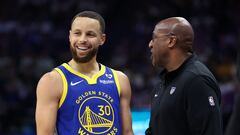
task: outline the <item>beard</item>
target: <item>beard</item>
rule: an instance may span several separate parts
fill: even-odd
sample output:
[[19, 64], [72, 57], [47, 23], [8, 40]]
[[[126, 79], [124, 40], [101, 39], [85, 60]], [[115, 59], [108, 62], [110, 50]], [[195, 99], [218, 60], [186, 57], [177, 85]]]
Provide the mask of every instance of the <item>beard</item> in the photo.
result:
[[86, 63], [90, 61], [96, 54], [97, 56], [98, 48], [94, 48], [91, 50], [90, 51], [88, 54], [83, 57], [79, 57], [75, 48], [73, 48], [70, 44], [70, 49], [72, 56], [75, 62], [76, 61], [78, 63]]

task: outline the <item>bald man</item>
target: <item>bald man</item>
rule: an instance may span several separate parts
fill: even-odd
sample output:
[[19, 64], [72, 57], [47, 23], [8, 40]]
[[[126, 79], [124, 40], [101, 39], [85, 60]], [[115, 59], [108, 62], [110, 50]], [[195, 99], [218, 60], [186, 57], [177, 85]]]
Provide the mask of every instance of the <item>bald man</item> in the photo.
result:
[[221, 94], [216, 79], [206, 66], [198, 60], [192, 49], [194, 37], [194, 33], [191, 24], [185, 19], [181, 17], [171, 17], [158, 22], [153, 32], [152, 40], [150, 41], [149, 45], [152, 55], [151, 57], [153, 66], [161, 69], [159, 76], [160, 81], [155, 87], [152, 93], [151, 115], [149, 127], [146, 131], [146, 135], [222, 135], [222, 122], [220, 110]]

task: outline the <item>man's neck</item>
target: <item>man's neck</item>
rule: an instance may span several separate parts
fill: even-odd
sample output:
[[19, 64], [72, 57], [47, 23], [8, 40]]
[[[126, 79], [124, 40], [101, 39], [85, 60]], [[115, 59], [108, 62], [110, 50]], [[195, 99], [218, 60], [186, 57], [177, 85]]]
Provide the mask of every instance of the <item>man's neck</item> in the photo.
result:
[[99, 69], [99, 65], [96, 60], [90, 60], [89, 62], [85, 63], [78, 63], [72, 59], [73, 60], [69, 61], [69, 63], [70, 67], [74, 69], [76, 71], [87, 76], [91, 78], [92, 76], [98, 72], [99, 72], [100, 68]]
[[187, 58], [193, 54], [189, 53], [185, 53], [185, 54], [181, 52], [175, 52], [177, 53], [172, 53], [171, 57], [170, 55], [170, 60], [167, 66], [166, 67], [167, 71], [170, 72], [175, 70], [179, 68], [184, 62]]

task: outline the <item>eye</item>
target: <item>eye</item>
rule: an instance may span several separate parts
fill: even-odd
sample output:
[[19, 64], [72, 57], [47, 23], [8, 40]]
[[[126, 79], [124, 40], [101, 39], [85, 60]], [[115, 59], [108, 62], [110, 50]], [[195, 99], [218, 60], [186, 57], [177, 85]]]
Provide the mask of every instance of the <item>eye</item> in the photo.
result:
[[156, 40], [156, 37], [153, 33], [152, 37], [152, 41], [154, 41], [155, 38]]
[[75, 34], [73, 35], [81, 35], [81, 32], [77, 31], [73, 33]]
[[86, 35], [90, 37], [96, 37], [97, 34], [93, 32], [88, 32]]

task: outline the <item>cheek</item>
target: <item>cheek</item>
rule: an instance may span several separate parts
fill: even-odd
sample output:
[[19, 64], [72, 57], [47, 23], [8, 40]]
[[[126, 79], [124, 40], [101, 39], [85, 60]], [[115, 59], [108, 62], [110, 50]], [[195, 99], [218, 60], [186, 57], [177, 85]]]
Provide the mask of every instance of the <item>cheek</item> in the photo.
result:
[[160, 49], [159, 46], [159, 44], [154, 44], [153, 46], [153, 50], [155, 54], [158, 54]]
[[155, 45], [154, 50], [153, 48], [155, 60], [156, 58], [158, 60], [161, 55], [162, 51], [162, 47], [161, 49], [160, 45]]
[[69, 41], [72, 41], [73, 37], [74, 36], [70, 34], [69, 37]]
[[69, 37], [69, 42], [72, 44], [74, 42], [74, 38], [73, 37]]
[[101, 45], [101, 41], [97, 39], [93, 39], [91, 40], [88, 41], [94, 46], [97, 47]]
[[74, 44], [73, 40], [70, 40], [70, 46], [73, 47], [74, 45]]

